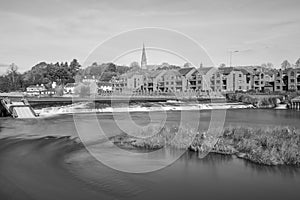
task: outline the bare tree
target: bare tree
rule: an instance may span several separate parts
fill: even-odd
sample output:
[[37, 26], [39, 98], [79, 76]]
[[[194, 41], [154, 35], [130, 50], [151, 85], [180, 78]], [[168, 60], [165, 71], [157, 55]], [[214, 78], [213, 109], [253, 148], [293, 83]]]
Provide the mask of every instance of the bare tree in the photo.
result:
[[13, 63], [9, 65], [8, 70], [8, 74], [11, 74], [13, 85], [15, 82], [15, 76], [18, 70], [18, 66], [15, 64]]

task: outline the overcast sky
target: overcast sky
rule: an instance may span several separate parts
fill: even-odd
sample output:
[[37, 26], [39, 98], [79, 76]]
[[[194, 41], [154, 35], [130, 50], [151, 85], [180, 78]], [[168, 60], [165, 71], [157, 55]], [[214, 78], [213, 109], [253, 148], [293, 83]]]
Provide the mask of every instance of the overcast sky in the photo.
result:
[[[159, 27], [177, 30], [191, 37], [204, 47], [216, 65], [223, 63], [228, 64], [230, 50], [240, 50], [233, 57], [233, 65], [259, 65], [265, 62], [271, 62], [278, 66], [285, 58], [294, 63], [300, 56], [300, 0], [206, 0], [153, 0], [149, 1], [141, 0], [122, 0], [118, 1], [110, 0], [87, 0], [81, 1], [71, 0], [67, 1], [59, 0], [44, 1], [34, 0], [21, 1], [17, 0], [0, 0], [0, 68], [12, 62], [16, 63], [22, 71], [28, 69], [38, 62], [44, 61], [48, 62], [67, 61], [76, 58], [83, 63], [88, 55], [95, 47], [108, 38], [121, 32], [137, 28], [148, 27]], [[147, 54], [149, 63], [174, 62], [179, 62], [178, 60], [155, 55]], [[142, 45], [149, 35], [145, 34], [143, 41], [131, 41], [134, 43]], [[107, 62], [104, 57], [99, 61]], [[149, 42], [145, 45], [154, 46]], [[123, 59], [124, 64], [129, 64]], [[182, 48], [190, 48], [183, 45]], [[202, 61], [199, 55], [199, 63]], [[140, 57], [136, 58], [138, 62]]]

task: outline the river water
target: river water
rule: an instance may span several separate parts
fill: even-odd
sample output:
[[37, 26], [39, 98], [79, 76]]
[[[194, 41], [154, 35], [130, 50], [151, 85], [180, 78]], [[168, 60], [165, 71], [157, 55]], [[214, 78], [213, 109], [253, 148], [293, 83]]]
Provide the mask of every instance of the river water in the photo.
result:
[[[133, 131], [137, 127], [132, 126], [132, 122], [144, 127], [150, 123], [160, 123], [164, 120], [166, 124], [185, 124], [198, 120], [200, 129], [207, 129], [213, 111], [187, 111], [182, 119], [182, 112], [174, 111], [169, 111], [163, 114], [159, 112], [146, 113], [135, 112], [128, 115], [123, 113], [107, 114], [103, 113], [99, 114], [62, 115], [46, 119], [16, 120], [9, 118], [0, 118], [0, 199], [109, 199], [185, 199], [189, 198], [200, 199], [300, 199], [300, 169], [293, 167], [270, 167], [258, 165], [232, 156], [210, 154], [201, 160], [196, 153], [187, 152], [172, 164], [167, 167], [153, 172], [140, 174], [126, 173], [113, 169], [96, 160], [77, 140], [78, 132], [88, 135], [88, 143], [95, 148], [102, 143], [101, 139], [88, 134], [92, 132], [97, 132], [99, 124], [104, 132], [109, 136], [119, 135], [123, 131]], [[271, 127], [282, 125], [300, 128], [300, 112], [288, 110], [271, 110], [237, 109], [235, 110], [226, 110], [225, 127], [230, 126]], [[134, 162], [133, 168], [139, 169], [141, 165], [139, 160], [116, 154], [112, 154], [116, 162], [127, 160]], [[108, 144], [106, 151], [113, 151]], [[161, 116], [166, 116], [162, 121]]]

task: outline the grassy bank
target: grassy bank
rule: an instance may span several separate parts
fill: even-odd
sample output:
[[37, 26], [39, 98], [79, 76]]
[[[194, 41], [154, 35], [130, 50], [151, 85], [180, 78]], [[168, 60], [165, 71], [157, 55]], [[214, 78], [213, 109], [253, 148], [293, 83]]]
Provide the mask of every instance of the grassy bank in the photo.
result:
[[[195, 130], [186, 127], [178, 130], [176, 127], [166, 128], [159, 129], [155, 127], [151, 127], [140, 131], [132, 136], [125, 134], [112, 138], [115, 144], [122, 146], [129, 146], [146, 150], [153, 150], [161, 148], [167, 145], [172, 148], [183, 149], [187, 149], [201, 153], [208, 151], [211, 145], [211, 141], [217, 141], [211, 152], [219, 153], [223, 154], [236, 155], [241, 158], [246, 159], [259, 164], [270, 165], [291, 165], [300, 166], [300, 131], [292, 128], [286, 127], [268, 128], [264, 129], [260, 128], [238, 127], [232, 127], [224, 129], [219, 137], [215, 138], [212, 137], [205, 132], [197, 132], [197, 135], [194, 137]], [[150, 134], [158, 133], [154, 135]]]
[[278, 95], [253, 95], [241, 93], [234, 93], [232, 94], [227, 94], [226, 96], [227, 100], [232, 101], [240, 102], [248, 104], [252, 104], [254, 106], [258, 108], [272, 108], [276, 107], [280, 99], [281, 100], [282, 100], [282, 96]]

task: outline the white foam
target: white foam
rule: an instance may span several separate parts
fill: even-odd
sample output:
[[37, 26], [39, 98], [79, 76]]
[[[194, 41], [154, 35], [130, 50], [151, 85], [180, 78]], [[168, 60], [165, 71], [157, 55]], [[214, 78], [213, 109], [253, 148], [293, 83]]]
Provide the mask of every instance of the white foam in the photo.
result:
[[96, 108], [92, 109], [86, 108], [82, 104], [74, 104], [67, 106], [55, 107], [45, 108], [40, 110], [36, 110], [37, 114], [38, 112], [41, 117], [50, 117], [62, 114], [88, 113], [107, 113], [130, 112], [148, 112], [171, 111], [193, 111], [202, 110], [225, 109], [240, 109], [253, 108], [253, 105], [238, 104], [234, 103], [221, 103], [199, 104], [189, 104], [185, 105], [183, 104], [179, 106], [165, 105], [163, 103], [161, 107], [156, 106], [150, 107], [135, 106], [123, 107], [116, 107]]

